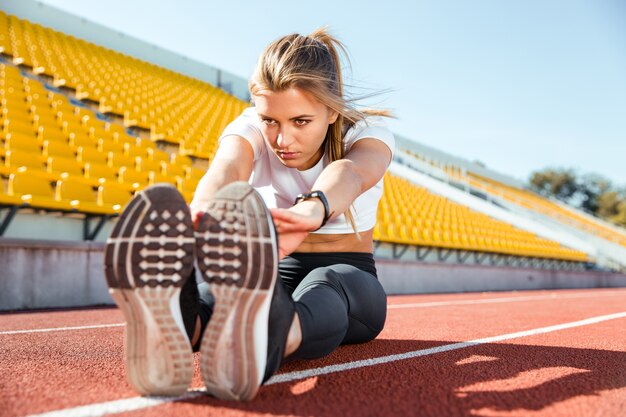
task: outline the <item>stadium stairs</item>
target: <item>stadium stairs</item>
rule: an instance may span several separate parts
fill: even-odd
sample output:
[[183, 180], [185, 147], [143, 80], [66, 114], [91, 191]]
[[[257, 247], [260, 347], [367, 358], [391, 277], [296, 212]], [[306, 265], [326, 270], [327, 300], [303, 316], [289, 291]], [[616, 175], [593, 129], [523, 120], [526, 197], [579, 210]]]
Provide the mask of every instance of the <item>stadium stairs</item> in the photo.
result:
[[[217, 134], [247, 106], [242, 80], [177, 55], [116, 33], [38, 2], [7, 0], [0, 7], [0, 122], [0, 310], [112, 304], [103, 275], [102, 254], [104, 243], [121, 209], [134, 192], [156, 182], [171, 182], [190, 201], [197, 183], [215, 151]], [[388, 293], [403, 293], [626, 286], [625, 236], [620, 230], [558, 204], [527, 193], [522, 185], [504, 175], [399, 137], [397, 154], [385, 179], [385, 188], [374, 232], [375, 252], [380, 280]], [[217, 74], [217, 78], [201, 79], [197, 74]], [[227, 86], [237, 97], [218, 87]]]

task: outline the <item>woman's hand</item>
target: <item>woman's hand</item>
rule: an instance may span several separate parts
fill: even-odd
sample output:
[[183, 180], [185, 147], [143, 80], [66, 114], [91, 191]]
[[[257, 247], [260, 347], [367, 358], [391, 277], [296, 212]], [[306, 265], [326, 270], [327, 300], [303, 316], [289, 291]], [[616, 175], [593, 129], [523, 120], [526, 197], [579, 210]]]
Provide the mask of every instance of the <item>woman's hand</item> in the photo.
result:
[[205, 212], [205, 210], [203, 210], [193, 205], [189, 205], [189, 207], [191, 214], [192, 222], [195, 230], [197, 231], [199, 226], [200, 221]]
[[323, 215], [323, 205], [320, 213], [318, 205], [321, 205], [321, 201], [317, 204], [312, 200], [301, 203], [288, 209], [270, 209], [279, 238], [278, 237], [279, 249], [279, 259], [282, 259], [297, 249], [311, 231], [318, 229], [322, 221]]

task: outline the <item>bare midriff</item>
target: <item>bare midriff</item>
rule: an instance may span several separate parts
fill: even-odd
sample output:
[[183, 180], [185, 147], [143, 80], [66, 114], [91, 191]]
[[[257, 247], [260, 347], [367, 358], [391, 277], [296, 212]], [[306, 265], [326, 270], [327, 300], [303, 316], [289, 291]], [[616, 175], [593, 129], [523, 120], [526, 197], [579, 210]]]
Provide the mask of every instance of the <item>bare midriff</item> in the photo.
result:
[[303, 253], [310, 252], [362, 252], [373, 253], [373, 229], [364, 232], [360, 232], [360, 240], [355, 233], [349, 234], [309, 234], [295, 252], [299, 252]]

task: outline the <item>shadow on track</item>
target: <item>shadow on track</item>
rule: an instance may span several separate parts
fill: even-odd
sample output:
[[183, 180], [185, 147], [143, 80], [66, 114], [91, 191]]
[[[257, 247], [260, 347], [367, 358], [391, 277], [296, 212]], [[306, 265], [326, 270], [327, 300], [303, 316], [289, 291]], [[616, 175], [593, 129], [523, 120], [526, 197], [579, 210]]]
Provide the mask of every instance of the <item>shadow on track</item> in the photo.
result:
[[[220, 401], [207, 396], [194, 399], [186, 402], [197, 406], [199, 412], [215, 407], [258, 413], [269, 413], [275, 415], [327, 416], [348, 415], [373, 415], [474, 416], [508, 413], [518, 415], [541, 410], [548, 406], [576, 397], [597, 395], [601, 391], [626, 387], [626, 352], [589, 349], [522, 345], [499, 343], [482, 345], [426, 356], [262, 387], [257, 397], [249, 403]], [[323, 360], [289, 362], [281, 368], [281, 373], [430, 348], [452, 343], [435, 341], [377, 340], [361, 345], [343, 346]]]

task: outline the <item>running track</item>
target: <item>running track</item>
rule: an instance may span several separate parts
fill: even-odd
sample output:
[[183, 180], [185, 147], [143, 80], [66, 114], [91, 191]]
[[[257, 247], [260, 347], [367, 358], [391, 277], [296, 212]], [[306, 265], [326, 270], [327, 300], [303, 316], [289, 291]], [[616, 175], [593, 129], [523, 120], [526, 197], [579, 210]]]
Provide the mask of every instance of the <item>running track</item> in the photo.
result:
[[0, 314], [0, 416], [98, 416], [118, 413], [129, 416], [193, 415], [250, 416], [256, 415], [337, 416], [369, 415], [374, 416], [626, 416], [626, 289], [598, 289], [500, 293], [479, 293], [388, 297], [389, 309], [386, 327], [377, 340], [363, 345], [344, 346], [323, 360], [289, 362], [259, 393], [256, 399], [248, 403], [219, 401], [203, 394], [198, 369], [191, 389], [185, 396], [176, 398], [143, 398], [134, 393], [125, 380], [123, 360], [123, 328], [121, 313], [115, 308], [108, 308]]

